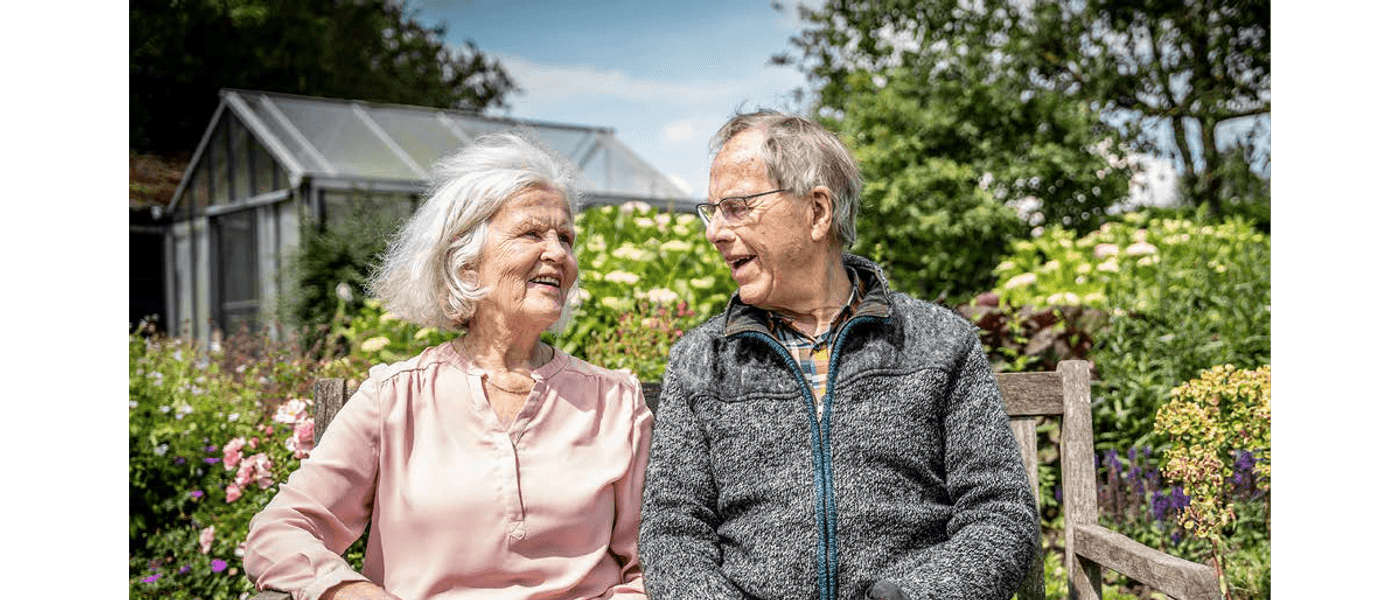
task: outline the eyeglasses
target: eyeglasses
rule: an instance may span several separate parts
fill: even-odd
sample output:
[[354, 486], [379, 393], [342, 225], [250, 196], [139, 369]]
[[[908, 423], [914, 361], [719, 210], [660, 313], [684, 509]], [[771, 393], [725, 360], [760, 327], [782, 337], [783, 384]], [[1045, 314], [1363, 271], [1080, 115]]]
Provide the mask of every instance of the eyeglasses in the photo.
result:
[[700, 203], [695, 208], [707, 228], [710, 223], [717, 208], [726, 220], [731, 222], [742, 219], [749, 214], [753, 206], [752, 200], [762, 196], [789, 191], [788, 189], [778, 189], [744, 196], [724, 198], [715, 203]]

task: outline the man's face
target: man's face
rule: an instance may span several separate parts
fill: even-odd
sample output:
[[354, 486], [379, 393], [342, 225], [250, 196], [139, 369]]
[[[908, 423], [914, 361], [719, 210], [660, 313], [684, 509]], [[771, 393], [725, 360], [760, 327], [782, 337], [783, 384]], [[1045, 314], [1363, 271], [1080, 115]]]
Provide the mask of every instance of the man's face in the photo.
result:
[[[806, 201], [787, 192], [765, 195], [751, 200], [748, 214], [732, 222], [717, 211], [706, 229], [706, 236], [724, 258], [739, 289], [740, 299], [747, 304], [770, 310], [789, 310], [802, 304], [804, 290], [811, 289], [811, 275], [805, 272], [818, 249], [812, 238], [812, 214]], [[758, 130], [746, 130], [736, 135], [722, 147], [712, 164], [709, 187], [709, 202], [717, 202], [722, 199], [766, 192], [779, 187], [769, 176], [758, 151], [765, 136]]]

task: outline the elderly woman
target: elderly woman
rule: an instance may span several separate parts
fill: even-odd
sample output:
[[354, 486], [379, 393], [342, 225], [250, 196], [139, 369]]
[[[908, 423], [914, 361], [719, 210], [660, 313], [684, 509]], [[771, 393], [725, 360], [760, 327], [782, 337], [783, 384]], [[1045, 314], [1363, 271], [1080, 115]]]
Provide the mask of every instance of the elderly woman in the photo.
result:
[[[460, 337], [397, 364], [376, 366], [330, 424], [321, 441], [266, 508], [251, 521], [244, 563], [260, 589], [286, 590], [299, 600], [334, 598], [468, 599], [553, 598], [645, 599], [638, 555], [639, 508], [653, 420], [633, 376], [590, 365], [540, 341], [542, 332], [565, 323], [578, 280], [572, 212], [575, 194], [566, 164], [520, 133], [485, 135], [438, 166], [433, 191], [398, 236], [373, 282], [373, 291], [394, 314], [420, 324], [464, 332]], [[369, 523], [364, 573], [357, 573], [340, 556]]]

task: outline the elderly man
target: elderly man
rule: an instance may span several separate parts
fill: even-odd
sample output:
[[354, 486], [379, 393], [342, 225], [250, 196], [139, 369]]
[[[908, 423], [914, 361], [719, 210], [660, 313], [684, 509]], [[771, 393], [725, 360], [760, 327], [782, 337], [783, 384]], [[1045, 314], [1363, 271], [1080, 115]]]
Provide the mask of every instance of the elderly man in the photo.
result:
[[1038, 536], [1038, 518], [996, 383], [973, 326], [950, 310], [891, 291], [881, 269], [869, 260], [842, 252], [854, 242], [860, 179], [853, 157], [836, 137], [808, 119], [767, 111], [735, 116], [715, 135], [708, 203], [699, 206], [708, 239], [728, 263], [738, 290], [725, 311], [674, 344], [662, 388], [644, 493], [639, 551], [651, 599], [1009, 599], [1029, 565]]

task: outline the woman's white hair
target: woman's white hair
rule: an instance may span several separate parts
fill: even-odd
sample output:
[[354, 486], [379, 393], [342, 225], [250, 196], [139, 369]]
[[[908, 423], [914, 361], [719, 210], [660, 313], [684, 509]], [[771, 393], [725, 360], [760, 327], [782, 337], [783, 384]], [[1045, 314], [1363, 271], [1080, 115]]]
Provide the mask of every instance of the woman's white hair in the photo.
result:
[[[505, 202], [530, 187], [550, 187], [562, 194], [572, 215], [577, 208], [576, 170], [570, 162], [550, 150], [529, 130], [515, 127], [510, 131], [484, 135], [440, 161], [433, 169], [432, 185], [421, 205], [392, 242], [370, 283], [371, 293], [382, 301], [385, 309], [402, 319], [424, 326], [464, 332], [479, 300], [490, 290], [477, 284], [477, 267], [485, 244], [488, 222]], [[580, 277], [566, 293], [563, 313], [549, 330], [559, 332], [568, 324]]]

